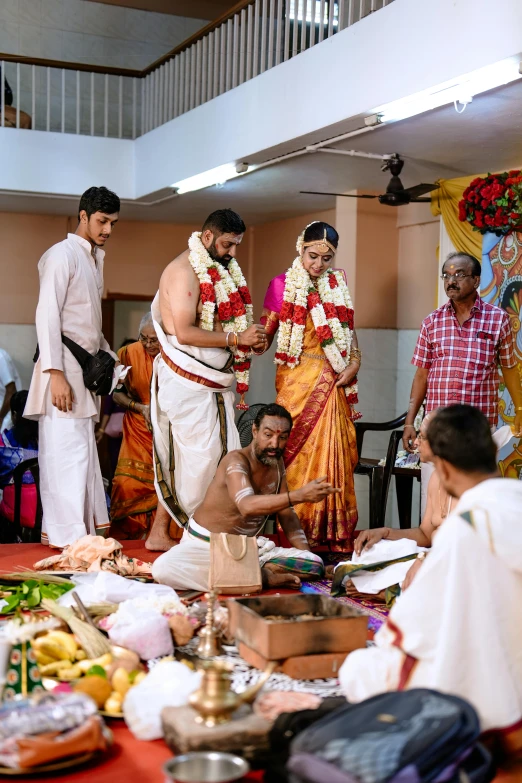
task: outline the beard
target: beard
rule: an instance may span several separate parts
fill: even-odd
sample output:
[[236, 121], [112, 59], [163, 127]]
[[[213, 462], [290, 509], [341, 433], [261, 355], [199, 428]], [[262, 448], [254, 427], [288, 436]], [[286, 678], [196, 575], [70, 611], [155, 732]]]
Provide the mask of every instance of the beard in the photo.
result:
[[227, 267], [229, 262], [233, 259], [231, 255], [227, 254], [220, 256], [216, 246], [215, 239], [213, 239], [212, 243], [207, 251], [213, 261], [215, 261]]
[[264, 465], [268, 467], [275, 466], [282, 457], [284, 453], [284, 449], [260, 449], [256, 446], [254, 446], [254, 452], [257, 459]]

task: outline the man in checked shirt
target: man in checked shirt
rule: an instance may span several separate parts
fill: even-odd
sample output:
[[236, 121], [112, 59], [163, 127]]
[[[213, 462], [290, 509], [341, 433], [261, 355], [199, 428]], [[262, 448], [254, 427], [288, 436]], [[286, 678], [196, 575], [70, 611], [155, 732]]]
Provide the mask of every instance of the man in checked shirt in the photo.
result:
[[[514, 351], [513, 336], [508, 315], [505, 311], [482, 300], [479, 293], [481, 266], [477, 258], [463, 253], [452, 253], [447, 257], [442, 270], [445, 291], [449, 301], [427, 316], [422, 323], [412, 362], [417, 368], [413, 381], [402, 441], [406, 450], [412, 453], [416, 434], [413, 422], [421, 405], [426, 398], [426, 414], [437, 408], [459, 403], [477, 407], [485, 414], [492, 428], [496, 426], [498, 415], [499, 365], [515, 409], [513, 432], [517, 436], [522, 436], [522, 388]], [[423, 495], [429, 476], [422, 474]]]

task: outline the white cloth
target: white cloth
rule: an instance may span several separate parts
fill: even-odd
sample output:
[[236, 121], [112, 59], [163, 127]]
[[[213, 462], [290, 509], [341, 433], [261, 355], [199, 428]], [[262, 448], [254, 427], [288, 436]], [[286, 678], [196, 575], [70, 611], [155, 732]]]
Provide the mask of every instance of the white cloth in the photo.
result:
[[[11, 357], [6, 350], [0, 348], [0, 409], [4, 401], [6, 389], [9, 384], [14, 383], [17, 392], [22, 389], [22, 383], [19, 374]], [[0, 433], [7, 429], [11, 428], [12, 425], [11, 414], [9, 410], [2, 421], [0, 421]]]
[[136, 598], [146, 600], [152, 599], [160, 601], [169, 599], [175, 601], [177, 597], [175, 591], [165, 585], [149, 583], [145, 584], [107, 571], [73, 574], [71, 580], [76, 587], [74, 591], [70, 591], [64, 594], [58, 599], [58, 603], [63, 606], [76, 606], [72, 593], [77, 593], [82, 601], [87, 606], [107, 602], [116, 604]]
[[105, 494], [99, 463], [94, 433], [94, 421], [90, 418], [67, 418], [60, 416], [58, 410], [53, 407], [50, 414], [39, 418], [39, 446], [40, 490], [43, 513], [42, 530], [42, 543], [64, 548], [84, 535], [104, 532], [109, 526]]
[[88, 241], [75, 234], [69, 234], [66, 239], [50, 248], [39, 261], [40, 292], [36, 314], [36, 326], [40, 356], [35, 365], [24, 416], [35, 419], [49, 413], [50, 400], [48, 395], [50, 376], [48, 371], [52, 369], [63, 371], [73, 390], [74, 397], [73, 408], [70, 412], [58, 412], [59, 418], [98, 418], [101, 399], [85, 388], [81, 367], [70, 351], [63, 345], [61, 337], [63, 333], [93, 355], [100, 349], [107, 351], [117, 359], [102, 334], [102, 321], [101, 298], [103, 291], [103, 273], [104, 251], [97, 248], [95, 261]]
[[409, 589], [397, 600], [387, 622], [375, 636], [376, 648], [351, 652], [340, 670], [341, 685], [349, 701], [357, 702], [381, 692], [401, 688], [427, 687], [460, 696], [471, 702], [478, 712], [483, 730], [513, 727], [522, 717], [522, 647], [520, 643], [520, 629], [522, 625], [522, 527], [520, 520], [522, 505], [522, 482], [510, 479], [490, 479], [463, 494], [456, 508], [440, 528], [434, 539], [430, 553]]
[[[152, 305], [154, 324], [162, 350], [174, 364], [182, 370], [217, 384], [223, 388], [215, 389], [179, 375], [172, 370], [159, 354], [155, 359], [152, 378], [151, 409], [155, 455], [160, 464], [161, 478], [156, 464], [155, 484], [159, 498], [176, 522], [182, 526], [202, 501], [214, 476], [223, 452], [226, 436], [226, 451], [239, 450], [241, 446], [234, 418], [234, 393], [231, 387], [235, 380], [233, 372], [222, 372], [231, 354], [224, 349], [206, 349], [189, 346], [181, 347], [174, 336], [165, 334], [161, 325], [157, 295]], [[166, 502], [165, 491], [170, 495], [185, 514], [185, 518], [178, 518], [171, 503]], [[225, 423], [221, 420], [218, 406], [222, 397], [224, 407]], [[174, 487], [171, 482], [171, 462], [173, 456], [174, 466]]]
[[[163, 554], [153, 563], [152, 574], [155, 581], [179, 590], [190, 589], [204, 591], [209, 590], [210, 552], [210, 543], [190, 533], [190, 529], [201, 535], [209, 537], [209, 531], [197, 523], [191, 517], [189, 521], [189, 530], [185, 529], [180, 543]], [[310, 551], [278, 547], [268, 539], [260, 536], [257, 540], [261, 567], [276, 558], [295, 558], [303, 560], [313, 560], [322, 564], [321, 558]], [[298, 568], [298, 564], [291, 569], [295, 572]]]
[[[410, 560], [402, 563], [393, 564], [375, 572], [360, 573], [352, 577], [347, 577], [344, 579], [352, 580], [355, 587], [360, 593], [375, 594], [393, 585], [402, 583], [414, 561]], [[425, 550], [417, 545], [415, 541], [409, 539], [391, 540], [383, 539], [368, 549], [364, 549], [359, 556], [355, 552], [350, 564], [372, 564], [401, 558]]]

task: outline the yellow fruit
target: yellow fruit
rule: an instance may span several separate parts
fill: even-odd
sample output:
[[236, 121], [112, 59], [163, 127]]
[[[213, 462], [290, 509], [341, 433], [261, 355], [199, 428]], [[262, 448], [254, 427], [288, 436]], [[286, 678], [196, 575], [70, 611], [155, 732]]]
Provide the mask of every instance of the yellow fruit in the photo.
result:
[[41, 666], [51, 664], [56, 662], [55, 659], [48, 656], [42, 653], [38, 650], [34, 651], [37, 663]]
[[49, 664], [40, 666], [40, 673], [45, 676], [55, 676], [59, 674], [62, 669], [68, 669], [72, 666], [72, 662], [69, 660], [60, 660]]
[[143, 671], [140, 671], [135, 677], [132, 684], [134, 686], [138, 684], [144, 680], [147, 675], [147, 673]]
[[47, 635], [48, 642], [55, 642], [65, 648], [68, 652], [68, 657], [72, 660], [75, 658], [78, 646], [72, 634], [70, 634], [57, 630], [52, 630]]
[[112, 655], [109, 653], [107, 653], [95, 659], [84, 659], [79, 661], [78, 665], [83, 673], [86, 673], [92, 666], [97, 665], [101, 666], [102, 668], [106, 668], [111, 665], [112, 659]]
[[80, 648], [79, 648], [76, 653], [75, 657], [77, 661], [85, 660], [86, 658], [86, 654], [84, 650]]
[[77, 664], [73, 664], [70, 668], [64, 669], [60, 669], [58, 676], [60, 680], [66, 680], [68, 681], [77, 679], [81, 677], [82, 673]]
[[64, 646], [64, 645], [52, 640], [48, 640], [45, 636], [44, 639], [37, 649], [42, 653], [55, 660], [70, 660], [71, 658], [68, 650]]
[[121, 714], [122, 708], [121, 698], [115, 698], [114, 694], [109, 697], [105, 703], [104, 709], [107, 713], [116, 715]]
[[111, 682], [113, 690], [119, 693], [122, 697], [126, 694], [130, 687], [130, 684], [128, 672], [122, 667], [119, 667], [113, 674]]

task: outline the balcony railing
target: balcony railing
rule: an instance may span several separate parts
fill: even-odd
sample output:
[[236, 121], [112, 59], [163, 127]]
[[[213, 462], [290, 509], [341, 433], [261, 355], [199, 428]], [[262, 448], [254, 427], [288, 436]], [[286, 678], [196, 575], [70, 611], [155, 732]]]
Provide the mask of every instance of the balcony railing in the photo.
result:
[[[220, 18], [142, 71], [126, 70], [0, 54], [1, 68], [14, 93], [15, 125], [21, 127], [20, 110], [31, 116], [32, 129], [99, 136], [133, 139], [201, 105], [320, 43], [389, 4], [394, 0], [249, 0], [241, 2]], [[5, 91], [1, 89], [0, 124], [5, 125]]]

